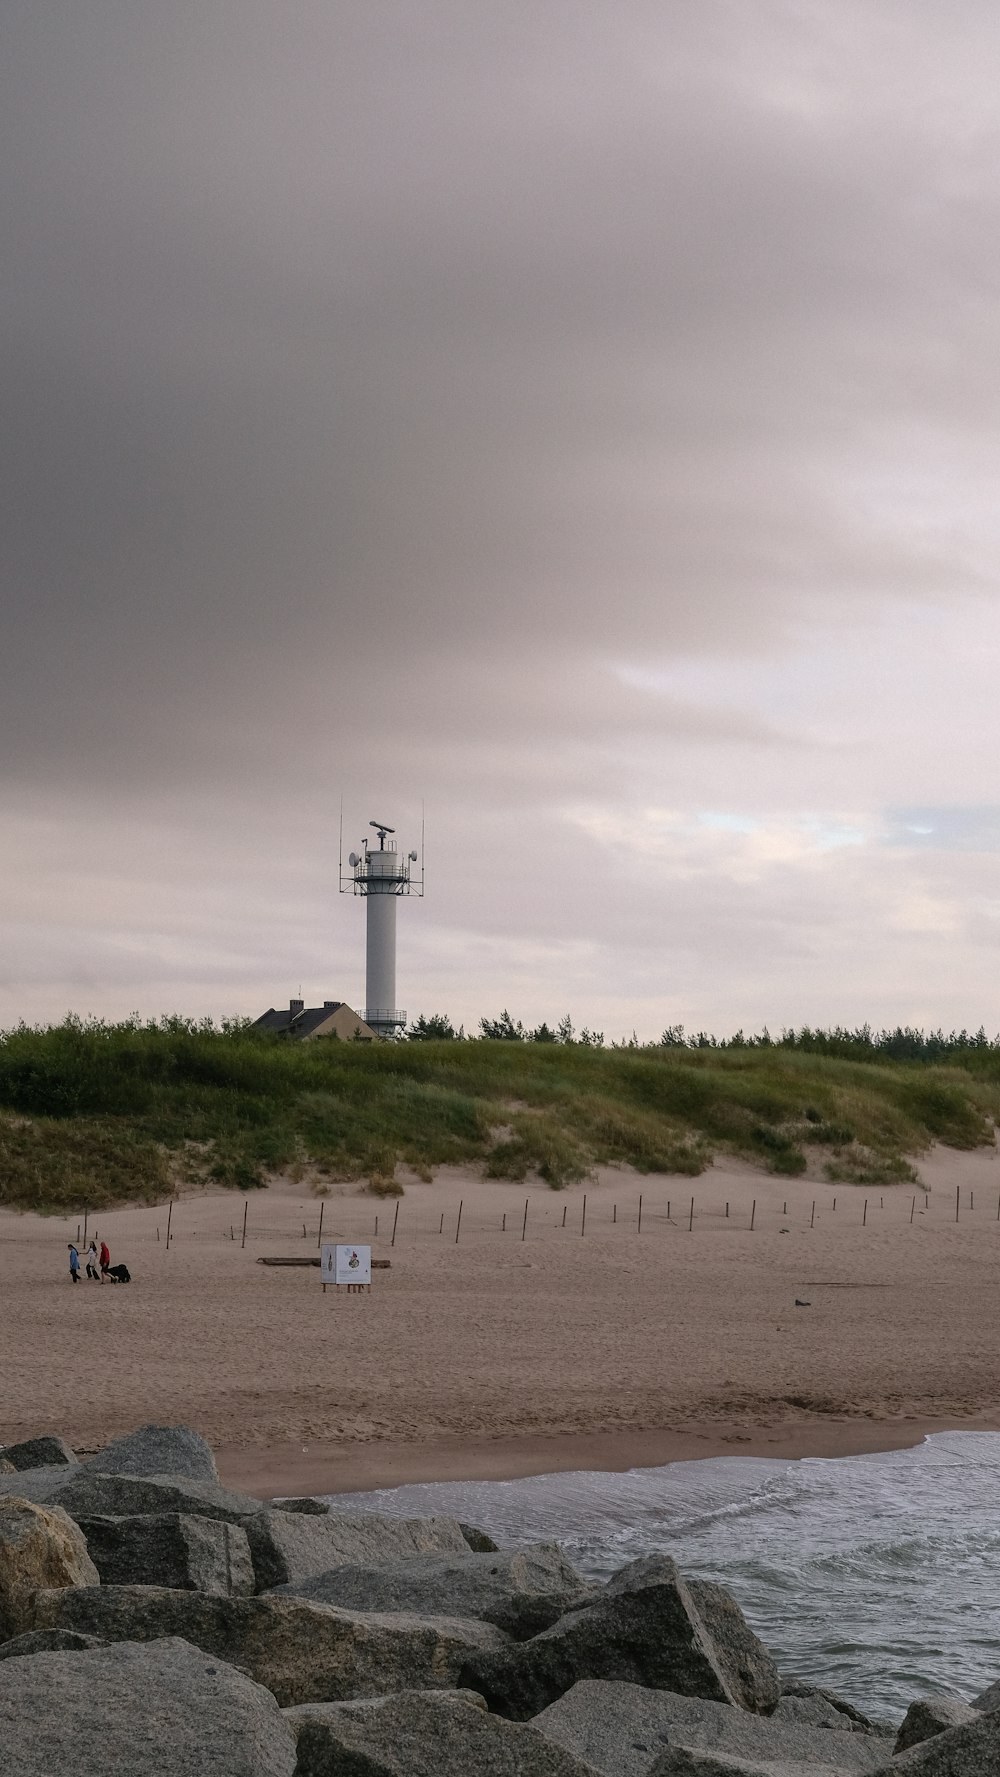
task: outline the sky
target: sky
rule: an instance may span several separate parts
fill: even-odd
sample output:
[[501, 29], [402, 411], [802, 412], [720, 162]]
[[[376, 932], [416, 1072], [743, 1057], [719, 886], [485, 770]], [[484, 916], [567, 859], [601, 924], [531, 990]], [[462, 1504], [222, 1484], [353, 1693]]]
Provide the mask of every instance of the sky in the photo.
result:
[[1000, 111], [1000, 11], [986, 0], [505, 0], [7, 0], [0, 30], [0, 317], [3, 329], [0, 494], [0, 1027], [80, 1016], [252, 1016], [295, 995], [364, 1005], [364, 902], [337, 892], [340, 805], [347, 851], [381, 818], [411, 847], [426, 820], [426, 896], [399, 905], [397, 1004], [474, 1026], [501, 1011], [652, 1040], [669, 1024], [718, 1032], [860, 1022], [1000, 1028], [1000, 607]]

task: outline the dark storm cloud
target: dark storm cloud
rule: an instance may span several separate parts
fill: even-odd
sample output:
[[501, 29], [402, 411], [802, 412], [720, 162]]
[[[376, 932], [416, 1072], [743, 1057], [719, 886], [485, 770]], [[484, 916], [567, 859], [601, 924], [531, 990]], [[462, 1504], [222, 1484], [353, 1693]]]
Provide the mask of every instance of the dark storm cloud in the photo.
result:
[[[493, 874], [473, 923], [484, 934], [511, 923], [501, 856], [514, 837], [555, 848], [578, 890], [568, 928], [589, 945], [611, 908], [617, 864], [600, 842], [565, 825], [578, 806], [675, 807], [732, 780], [740, 797], [781, 805], [814, 773], [849, 813], [872, 789], [857, 744], [782, 702], [742, 703], [733, 672], [807, 648], [811, 624], [859, 634], [883, 605], [989, 604], [997, 560], [989, 514], [998, 404], [994, 246], [1000, 214], [993, 93], [1000, 25], [992, 7], [892, 3], [650, 4], [294, 4], [39, 0], [7, 7], [1, 88], [4, 357], [2, 779], [13, 834], [29, 808], [87, 810], [134, 901], [166, 870], [179, 884], [145, 941], [169, 979], [215, 981], [222, 927], [186, 925], [183, 888], [194, 867], [238, 903], [240, 957], [254, 956], [289, 879], [252, 862], [254, 833], [286, 846], [328, 819], [340, 787], [464, 824]], [[652, 695], [621, 669], [719, 662], [724, 693]], [[526, 934], [555, 917], [538, 880], [516, 903]], [[890, 759], [902, 684], [884, 696], [885, 741], [868, 736], [869, 757]], [[98, 911], [117, 895], [84, 871], [76, 898]], [[942, 788], [893, 781], [886, 799], [917, 804]], [[468, 900], [441, 887], [436, 918], [453, 923]], [[320, 905], [302, 864], [302, 932]], [[258, 909], [245, 900], [248, 870], [269, 882]], [[151, 858], [132, 855], [137, 823], [149, 821]], [[128, 977], [127, 945], [107, 966]]]

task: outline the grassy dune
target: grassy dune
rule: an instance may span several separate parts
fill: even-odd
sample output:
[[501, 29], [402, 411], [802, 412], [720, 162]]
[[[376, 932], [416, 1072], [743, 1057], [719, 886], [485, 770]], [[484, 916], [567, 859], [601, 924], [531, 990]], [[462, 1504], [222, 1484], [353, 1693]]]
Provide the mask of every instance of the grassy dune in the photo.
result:
[[81, 1024], [9, 1032], [0, 1037], [0, 1204], [55, 1211], [161, 1199], [181, 1180], [212, 1179], [245, 1189], [264, 1183], [269, 1172], [292, 1169], [307, 1177], [373, 1179], [382, 1189], [401, 1163], [426, 1174], [446, 1162], [475, 1162], [491, 1175], [518, 1179], [537, 1174], [555, 1189], [584, 1177], [595, 1162], [623, 1162], [642, 1172], [700, 1173], [716, 1152], [744, 1156], [787, 1176], [801, 1173], [811, 1155], [833, 1178], [869, 1184], [913, 1177], [912, 1159], [936, 1140], [965, 1150], [993, 1140], [993, 1118], [1000, 1118], [1000, 1054], [941, 1064], [845, 1059], [780, 1047], [602, 1049], [571, 1044], [472, 1041], [362, 1045], [321, 1041], [297, 1046], [243, 1027], [223, 1031], [166, 1020], [157, 1026]]

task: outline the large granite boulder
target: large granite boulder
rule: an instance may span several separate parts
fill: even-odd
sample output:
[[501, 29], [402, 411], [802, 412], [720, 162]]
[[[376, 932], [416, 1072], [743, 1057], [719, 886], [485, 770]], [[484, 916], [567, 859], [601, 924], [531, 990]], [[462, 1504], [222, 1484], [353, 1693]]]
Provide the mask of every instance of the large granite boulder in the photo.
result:
[[344, 1563], [364, 1563], [402, 1558], [412, 1554], [447, 1552], [469, 1554], [469, 1549], [457, 1520], [441, 1517], [410, 1519], [377, 1514], [334, 1514], [316, 1515], [262, 1508], [246, 1524], [259, 1592], [307, 1578]]
[[218, 1483], [219, 1477], [212, 1449], [201, 1435], [186, 1426], [167, 1427], [148, 1424], [115, 1440], [97, 1452], [86, 1464], [88, 1472], [146, 1477], [181, 1476], [190, 1479]]
[[0, 1498], [0, 1640], [8, 1639], [33, 1627], [31, 1599], [37, 1588], [91, 1587], [100, 1583], [98, 1573], [88, 1554], [85, 1539], [76, 1524], [58, 1507], [40, 1505], [21, 1498]]
[[479, 1527], [462, 1522], [460, 1528], [468, 1546], [475, 1553], [489, 1553], [498, 1552], [499, 1546], [490, 1535]]
[[126, 1517], [82, 1517], [77, 1521], [103, 1585], [144, 1584], [223, 1595], [251, 1595], [254, 1590], [254, 1572], [246, 1534], [241, 1526], [216, 1519], [174, 1513]]
[[900, 1753], [952, 1728], [978, 1721], [981, 1711], [959, 1700], [945, 1696], [935, 1696], [930, 1698], [917, 1700], [909, 1706], [896, 1738], [894, 1752]]
[[699, 1579], [688, 1579], [687, 1585], [699, 1616], [710, 1637], [715, 1656], [726, 1680], [731, 1696], [744, 1709], [767, 1712], [779, 1701], [781, 1682], [775, 1662], [766, 1647], [752, 1631], [735, 1599], [720, 1584]]
[[944, 1731], [878, 1766], [876, 1777], [996, 1777], [1000, 1769], [1000, 1711], [979, 1716], [972, 1722]]
[[381, 1696], [335, 1702], [315, 1702], [285, 1707], [283, 1714], [297, 1738], [304, 1726], [310, 1723], [338, 1720], [344, 1711], [372, 1710], [389, 1700], [389, 1696], [411, 1695], [455, 1702], [487, 1712], [486, 1700], [468, 1688], [436, 1688], [428, 1690], [396, 1692]]
[[666, 1748], [679, 1748], [729, 1759], [810, 1765], [816, 1777], [829, 1777], [830, 1773], [872, 1773], [884, 1762], [888, 1749], [885, 1742], [865, 1735], [802, 1724], [781, 1723], [723, 1704], [618, 1682], [586, 1681], [579, 1683], [532, 1720], [532, 1726], [607, 1777], [645, 1777]]
[[991, 1685], [973, 1700], [972, 1707], [984, 1713], [988, 1713], [1000, 1710], [1000, 1679]]
[[60, 1436], [41, 1436], [4, 1447], [0, 1451], [3, 1458], [12, 1464], [13, 1469], [20, 1471], [52, 1466], [76, 1466], [77, 1460], [75, 1453]]
[[295, 1739], [272, 1695], [242, 1674], [179, 1640], [167, 1639], [148, 1647], [125, 1644], [72, 1652], [40, 1654], [7, 1660], [0, 1667], [0, 1770], [14, 1777], [51, 1777], [60, 1772], [76, 1777], [243, 1777], [293, 1777], [296, 1766]]
[[22, 1497], [42, 1504], [55, 1499], [71, 1475], [79, 1472], [77, 1465], [55, 1465], [18, 1471], [12, 1467], [6, 1473], [0, 1468], [0, 1499], [7, 1497]]
[[664, 1751], [650, 1769], [649, 1777], [835, 1777], [833, 1769], [829, 1767], [819, 1769], [810, 1763], [733, 1758], [726, 1755], [675, 1746]]
[[47, 1652], [69, 1651], [104, 1645], [100, 1638], [70, 1630], [58, 1629], [31, 1630], [0, 1644], [0, 1660]]
[[141, 1586], [85, 1588], [68, 1591], [40, 1592], [34, 1600], [34, 1627], [71, 1628], [111, 1641], [152, 1641], [163, 1636], [179, 1636], [212, 1655], [237, 1667], [271, 1690], [282, 1705], [379, 1695], [391, 1690], [454, 1687], [471, 1656], [503, 1647], [505, 1639], [499, 1630], [479, 1621], [348, 1612], [292, 1597], [227, 1598], [195, 1592]]
[[[570, 1612], [532, 1640], [471, 1658], [461, 1680], [484, 1694], [491, 1708], [515, 1720], [529, 1719], [584, 1678], [615, 1680], [736, 1705], [754, 1703], [744, 1686], [737, 1695], [690, 1592], [671, 1559], [656, 1556], [636, 1561], [616, 1575], [588, 1606]], [[758, 1707], [772, 1700], [770, 1683]], [[761, 1668], [766, 1670], [766, 1650], [760, 1649]]]
[[597, 1588], [584, 1581], [554, 1542], [510, 1552], [412, 1555], [400, 1560], [340, 1565], [318, 1575], [277, 1588], [280, 1593], [291, 1593], [343, 1608], [381, 1612], [398, 1611], [478, 1618], [491, 1622], [516, 1639], [526, 1639], [549, 1627], [562, 1615], [595, 1597]]
[[513, 1724], [440, 1694], [411, 1692], [389, 1696], [372, 1703], [303, 1713], [297, 1724], [298, 1777], [593, 1777], [592, 1769], [529, 1726]]
[[155, 1514], [180, 1513], [240, 1524], [263, 1509], [260, 1501], [250, 1496], [230, 1492], [215, 1482], [174, 1475], [144, 1477], [93, 1472], [88, 1466], [72, 1472], [52, 1496], [75, 1519], [105, 1516], [123, 1517]]
[[827, 1689], [810, 1685], [803, 1682], [786, 1680], [782, 1685], [782, 1691], [778, 1703], [770, 1714], [772, 1720], [885, 1736], [893, 1736], [896, 1730], [885, 1723], [869, 1718], [846, 1699]]

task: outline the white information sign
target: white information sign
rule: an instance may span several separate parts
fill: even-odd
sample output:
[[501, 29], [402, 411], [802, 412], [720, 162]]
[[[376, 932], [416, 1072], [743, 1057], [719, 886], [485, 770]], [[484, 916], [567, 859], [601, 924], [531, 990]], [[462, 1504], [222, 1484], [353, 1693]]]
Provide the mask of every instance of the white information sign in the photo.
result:
[[371, 1245], [337, 1244], [323, 1244], [321, 1251], [321, 1280], [324, 1285], [371, 1285]]

